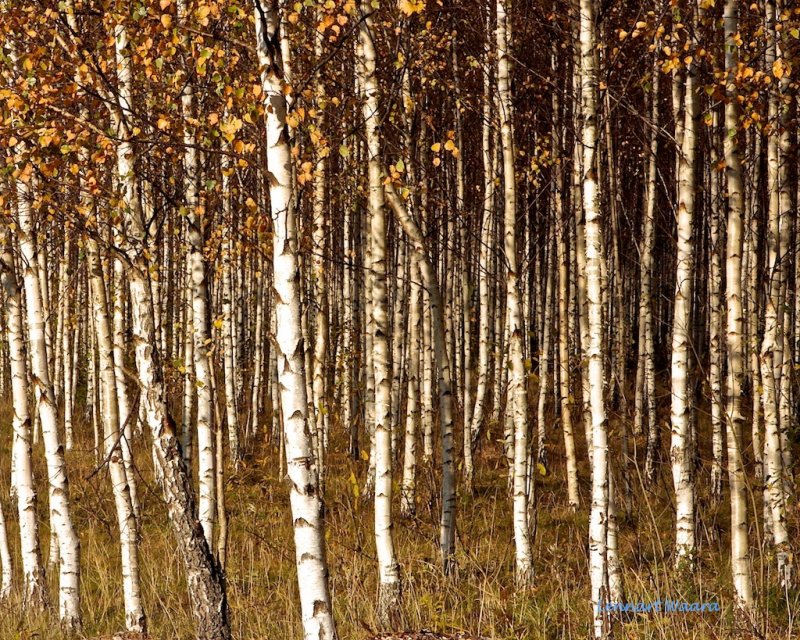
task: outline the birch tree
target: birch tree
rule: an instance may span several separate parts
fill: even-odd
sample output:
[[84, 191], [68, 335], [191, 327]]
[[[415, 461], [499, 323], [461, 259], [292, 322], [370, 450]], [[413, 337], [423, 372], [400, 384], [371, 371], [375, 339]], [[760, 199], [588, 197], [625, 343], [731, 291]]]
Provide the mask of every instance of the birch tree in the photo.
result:
[[[786, 224], [788, 220], [781, 215], [780, 170], [782, 150], [778, 141], [779, 134], [772, 130], [767, 138], [767, 187], [769, 196], [767, 234], [767, 267], [768, 279], [764, 310], [764, 333], [760, 349], [760, 359], [765, 432], [764, 476], [773, 544], [775, 548], [781, 585], [792, 584], [792, 565], [788, 551], [789, 541], [786, 520], [786, 498], [785, 493], [783, 448], [779, 409], [780, 370], [783, 353], [783, 330], [781, 292], [781, 282], [784, 268], [781, 250], [781, 223]], [[768, 67], [777, 62], [776, 4], [768, 1], [765, 5], [768, 43], [766, 62]], [[780, 115], [777, 89], [770, 88], [768, 100], [770, 120], [778, 127]]]
[[134, 157], [131, 132], [125, 115], [133, 113], [132, 71], [128, 47], [128, 36], [125, 24], [121, 21], [115, 28], [116, 73], [119, 81], [120, 90], [113, 102], [109, 102], [109, 115], [117, 132], [116, 161], [123, 206], [123, 243], [120, 249], [129, 266], [128, 273], [135, 358], [144, 416], [149, 427], [153, 445], [153, 456], [173, 531], [184, 562], [197, 636], [206, 640], [229, 640], [230, 632], [224, 583], [194, 513], [194, 495], [178, 441], [175, 423], [167, 409], [160, 355], [155, 329], [148, 245], [149, 236], [143, 220], [141, 203], [137, 195], [135, 166], [131, 163]]
[[[213, 548], [216, 519], [215, 455], [214, 444], [210, 362], [208, 352], [210, 341], [207, 306], [208, 295], [207, 268], [204, 253], [204, 228], [206, 224], [203, 204], [199, 201], [200, 166], [196, 140], [190, 122], [195, 116], [194, 111], [193, 82], [188, 80], [182, 93], [181, 104], [185, 120], [184, 129], [184, 195], [187, 212], [187, 267], [190, 289], [187, 293], [190, 298], [192, 347], [194, 379], [190, 381], [197, 399], [196, 407], [199, 495], [198, 506], [200, 519], [209, 548]], [[178, 1], [178, 19], [189, 26], [184, 2]]]
[[727, 446], [731, 518], [731, 559], [734, 587], [738, 611], [752, 624], [754, 603], [750, 561], [747, 485], [744, 469], [742, 431], [743, 422], [741, 391], [744, 372], [742, 259], [743, 245], [742, 221], [744, 205], [743, 201], [744, 191], [739, 139], [736, 135], [739, 119], [738, 92], [731, 76], [737, 72], [739, 60], [738, 48], [735, 42], [739, 27], [738, 2], [727, 0], [724, 11], [725, 69], [728, 78], [724, 111], [724, 126], [725, 132], [723, 150], [726, 167], [728, 212], [727, 216], [726, 277], [726, 339], [728, 366], [726, 385]]
[[142, 602], [139, 576], [138, 531], [120, 443], [120, 419], [112, 333], [108, 310], [105, 282], [96, 241], [90, 237], [87, 244], [89, 262], [88, 267], [91, 284], [95, 326], [101, 377], [100, 382], [103, 406], [104, 446], [103, 454], [108, 462], [117, 515], [120, 540], [126, 627], [131, 632], [146, 633], [146, 621]]
[[32, 468], [30, 421], [27, 391], [28, 370], [22, 314], [22, 300], [13, 258], [11, 234], [6, 230], [4, 234], [4, 242], [0, 259], [0, 273], [4, 294], [5, 326], [9, 351], [13, 416], [12, 420], [13, 436], [13, 484], [16, 495], [19, 529], [23, 579], [23, 601], [26, 608], [35, 611], [45, 608], [49, 602], [41, 556], [38, 523], [36, 515], [36, 503], [37, 497]]
[[516, 177], [514, 165], [515, 156], [512, 123], [512, 105], [510, 87], [510, 72], [511, 66], [509, 46], [511, 39], [505, 0], [498, 0], [496, 36], [497, 56], [497, 80], [500, 111], [504, 188], [504, 249], [508, 322], [510, 372], [508, 394], [512, 404], [514, 432], [513, 439], [513, 509], [515, 552], [515, 574], [518, 587], [523, 588], [530, 586], [533, 580], [533, 566], [528, 518], [527, 467], [528, 436], [527, 431], [527, 391], [522, 349], [524, 328], [520, 310], [516, 232]]
[[80, 596], [80, 542], [72, 520], [67, 471], [58, 430], [57, 410], [52, 386], [50, 381], [38, 264], [33, 238], [33, 213], [31, 209], [32, 195], [28, 183], [19, 180], [17, 184], [17, 223], [22, 278], [24, 286], [31, 368], [31, 376], [34, 386], [34, 399], [39, 417], [46, 457], [51, 520], [57, 542], [59, 555], [59, 614], [62, 627], [68, 632], [78, 631], [81, 627]]
[[579, 30], [580, 38], [580, 76], [582, 120], [581, 136], [583, 177], [582, 182], [582, 198], [585, 223], [586, 296], [588, 308], [589, 343], [587, 348], [588, 364], [589, 399], [592, 426], [591, 455], [592, 482], [589, 530], [589, 543], [592, 609], [594, 613], [594, 638], [604, 638], [610, 634], [609, 621], [601, 607], [610, 596], [608, 592], [608, 564], [607, 549], [609, 501], [613, 499], [609, 490], [607, 418], [604, 399], [603, 360], [603, 312], [601, 278], [602, 246], [602, 214], [599, 207], [599, 187], [596, 170], [598, 137], [597, 128], [598, 112], [597, 97], [598, 79], [595, 53], [596, 41], [594, 0], [580, 0]]
[[300, 320], [300, 293], [297, 260], [297, 223], [290, 202], [292, 195], [292, 173], [286, 121], [287, 109], [284, 89], [283, 60], [280, 44], [281, 14], [277, 2], [255, 1], [256, 49], [261, 70], [262, 93], [266, 115], [266, 154], [268, 171], [271, 177], [269, 193], [273, 231], [273, 271], [275, 298], [277, 364], [288, 476], [290, 483], [290, 501], [294, 533], [295, 552], [304, 634], [307, 640], [336, 639], [336, 634], [328, 582], [324, 526], [317, 474], [311, 443]]
[[375, 406], [373, 451], [374, 455], [375, 531], [379, 570], [378, 616], [384, 625], [389, 625], [400, 600], [400, 573], [394, 547], [391, 509], [392, 487], [391, 426], [391, 394], [388, 345], [389, 326], [386, 281], [387, 256], [386, 247], [386, 229], [378, 121], [378, 91], [371, 11], [371, 7], [365, 2], [360, 6], [363, 18], [359, 31], [361, 57], [358, 63], [364, 97], [363, 108], [368, 168], [368, 198], [370, 251], [368, 273], [371, 302], [372, 362], [374, 374]]
[[690, 59], [686, 66], [685, 86], [683, 90], [683, 119], [680, 137], [682, 141], [678, 156], [677, 255], [675, 292], [673, 309], [671, 371], [671, 461], [676, 500], [676, 564], [688, 569], [694, 566], [696, 552], [695, 525], [694, 442], [692, 437], [689, 359], [691, 336], [691, 307], [693, 296], [692, 288], [695, 261], [693, 237], [693, 224], [696, 197], [695, 168], [697, 153], [697, 131], [700, 103], [698, 94], [697, 63]]

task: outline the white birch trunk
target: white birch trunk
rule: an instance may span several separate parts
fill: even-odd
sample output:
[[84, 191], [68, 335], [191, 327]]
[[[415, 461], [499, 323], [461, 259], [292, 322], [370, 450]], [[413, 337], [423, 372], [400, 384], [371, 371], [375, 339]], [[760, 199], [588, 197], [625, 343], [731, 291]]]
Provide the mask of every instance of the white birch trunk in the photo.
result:
[[420, 297], [420, 269], [416, 256], [410, 255], [410, 262], [409, 325], [409, 335], [408, 340], [409, 352], [407, 405], [406, 409], [403, 467], [400, 508], [402, 516], [411, 517], [416, 514], [416, 478], [417, 462], [416, 458], [417, 426], [419, 422], [419, 381], [421, 342], [420, 338], [421, 328]]
[[[583, 107], [581, 95], [582, 89], [581, 52], [579, 44], [581, 22], [575, 19], [572, 26], [573, 44], [572, 86], [574, 98], [573, 125], [575, 131], [571, 167], [571, 205], [574, 211], [575, 221], [575, 258], [577, 319], [580, 339], [581, 413], [584, 429], [588, 459], [591, 464], [593, 458], [591, 396], [589, 377], [589, 359], [588, 355], [590, 339], [589, 330], [587, 291], [585, 213], [583, 203], [583, 181], [584, 181], [582, 136], [576, 133], [582, 130]], [[579, 0], [573, 0], [572, 7], [577, 16], [582, 11]]]
[[655, 218], [658, 141], [656, 127], [658, 123], [658, 102], [661, 71], [657, 59], [653, 66], [653, 78], [651, 90], [650, 119], [652, 128], [650, 134], [645, 206], [640, 256], [641, 266], [639, 300], [639, 325], [634, 417], [634, 436], [643, 432], [643, 424], [647, 424], [647, 441], [645, 463], [645, 481], [649, 486], [655, 482], [656, 464], [656, 456], [660, 448], [660, 433], [655, 411], [653, 332], [652, 287], [653, 252], [655, 244]]
[[116, 256], [113, 260], [114, 280], [113, 320], [113, 354], [116, 380], [118, 405], [119, 411], [121, 439], [120, 443], [128, 484], [132, 506], [137, 523], [139, 528], [139, 505], [136, 478], [137, 471], [133, 462], [133, 426], [139, 416], [133, 415], [128, 392], [128, 377], [125, 371], [125, 338], [126, 324], [124, 300], [127, 283], [125, 279], [123, 264]]
[[744, 374], [745, 351], [743, 343], [744, 323], [742, 281], [743, 232], [742, 227], [744, 189], [740, 154], [737, 135], [731, 135], [739, 129], [738, 91], [731, 75], [738, 73], [738, 48], [735, 43], [739, 27], [738, 1], [726, 0], [724, 11], [726, 90], [727, 99], [725, 103], [723, 149], [726, 168], [728, 202], [726, 261], [726, 337], [728, 369], [726, 383], [727, 446], [731, 517], [731, 565], [737, 614], [751, 625], [755, 622], [749, 544], [748, 515], [748, 491], [743, 459], [742, 427], [744, 422], [741, 403], [741, 391]]
[[104, 455], [108, 465], [117, 515], [119, 530], [126, 630], [137, 633], [145, 633], [147, 626], [142, 602], [140, 586], [136, 520], [121, 449], [120, 416], [117, 394], [117, 377], [115, 369], [114, 350], [111, 327], [109, 323], [105, 281], [98, 253], [97, 242], [90, 238], [87, 243], [88, 255], [88, 268], [92, 297], [100, 372], [99, 382], [103, 401]]
[[393, 541], [391, 505], [392, 486], [391, 425], [391, 392], [388, 345], [389, 326], [386, 281], [386, 228], [379, 131], [378, 126], [378, 85], [375, 71], [376, 55], [374, 46], [370, 5], [363, 3], [362, 10], [365, 16], [359, 31], [361, 57], [358, 63], [358, 72], [361, 76], [364, 96], [363, 114], [367, 145], [371, 252], [368, 267], [371, 297], [372, 366], [374, 373], [375, 407], [373, 452], [375, 464], [374, 494], [375, 498], [375, 532], [379, 571], [378, 618], [384, 626], [389, 626], [396, 615], [400, 597], [400, 574]]
[[36, 506], [36, 492], [32, 467], [30, 421], [27, 390], [28, 378], [21, 304], [21, 294], [18, 283], [12, 254], [10, 234], [6, 231], [0, 262], [0, 275], [4, 292], [5, 327], [8, 341], [13, 415], [12, 419], [13, 437], [13, 475], [12, 482], [16, 495], [23, 579], [23, 605], [28, 610], [39, 611], [48, 605], [48, 595], [41, 555]]
[[130, 293], [133, 338], [143, 414], [151, 432], [154, 462], [178, 548], [183, 558], [189, 595], [198, 638], [204, 640], [230, 640], [230, 631], [224, 583], [195, 515], [193, 493], [178, 441], [175, 423], [167, 411], [166, 398], [154, 321], [153, 297], [149, 279], [150, 265], [147, 250], [148, 236], [145, 227], [141, 205], [137, 195], [135, 170], [132, 161], [134, 155], [125, 114], [131, 114], [132, 88], [132, 73], [127, 32], [123, 24], [118, 24], [114, 31], [117, 62], [116, 70], [120, 91], [114, 102], [108, 100], [111, 118], [119, 140], [116, 149], [117, 170], [120, 181], [124, 215], [124, 232], [120, 249], [124, 252], [129, 267], [127, 271]]
[[[214, 530], [216, 523], [216, 510], [215, 463], [212, 403], [210, 361], [208, 353], [210, 338], [207, 309], [208, 299], [208, 286], [206, 260], [204, 253], [205, 206], [199, 199], [200, 169], [196, 138], [191, 120], [195, 117], [193, 83], [188, 80], [183, 88], [181, 103], [184, 126], [183, 140], [184, 200], [188, 211], [187, 224], [187, 267], [189, 276], [192, 322], [192, 348], [195, 379], [191, 382], [196, 389], [197, 405], [196, 417], [199, 491], [198, 514], [209, 548], [214, 549]], [[187, 27], [190, 23], [185, 0], [179, 0], [177, 6], [178, 18]]]
[[333, 619], [326, 561], [324, 524], [317, 475], [309, 432], [301, 327], [300, 284], [297, 263], [297, 226], [290, 203], [292, 193], [291, 174], [291, 160], [286, 122], [286, 105], [282, 59], [279, 45], [280, 15], [276, 4], [255, 0], [256, 45], [261, 72], [264, 105], [266, 109], [266, 151], [270, 182], [270, 202], [273, 225], [273, 268], [275, 295], [277, 369], [281, 388], [280, 395], [290, 492], [297, 572], [305, 640], [333, 640], [337, 637]]
[[[776, 551], [779, 577], [782, 587], [792, 584], [792, 564], [789, 554], [789, 536], [786, 521], [786, 497], [785, 493], [783, 448], [779, 410], [779, 398], [781, 366], [783, 354], [783, 332], [781, 288], [783, 268], [781, 250], [781, 204], [780, 184], [782, 155], [777, 132], [772, 129], [768, 137], [767, 170], [767, 188], [769, 196], [767, 235], [767, 289], [764, 308], [764, 333], [761, 345], [760, 359], [765, 431], [764, 477], [766, 497], [769, 506], [772, 541]], [[766, 55], [766, 62], [768, 69], [776, 59], [776, 7], [774, 2], [770, 1], [765, 4], [768, 43]], [[770, 122], [777, 122], [779, 117], [778, 90], [771, 88], [769, 92], [769, 112]]]
[[[191, 301], [192, 292], [190, 271], [187, 252], [185, 271], [179, 275], [183, 286], [180, 290], [182, 294], [179, 299], [183, 308], [183, 339], [182, 343], [183, 351], [182, 363], [183, 367], [183, 377], [182, 433], [181, 442], [183, 455], [187, 468], [191, 473], [193, 462], [194, 436], [193, 413], [195, 393], [194, 370], [194, 344], [193, 311]], [[186, 223], [184, 223], [184, 235], [186, 235]], [[185, 236], [183, 241], [188, 242]]]
[[695, 167], [697, 152], [697, 128], [699, 108], [696, 61], [688, 64], [685, 79], [683, 121], [678, 163], [678, 189], [676, 279], [673, 314], [671, 369], [672, 390], [671, 401], [671, 463], [676, 502], [676, 564], [691, 570], [695, 560], [695, 519], [694, 444], [691, 425], [692, 401], [689, 380], [689, 355], [692, 332], [690, 327], [694, 265], [693, 222], [695, 207]]
[[41, 292], [39, 280], [38, 264], [32, 239], [32, 219], [29, 186], [20, 181], [18, 185], [17, 213], [18, 235], [22, 264], [30, 348], [31, 374], [34, 381], [34, 394], [41, 426], [47, 466], [51, 521], [57, 539], [59, 556], [59, 614], [62, 626], [67, 631], [79, 630], [81, 626], [80, 601], [80, 543], [71, 518], [67, 472], [58, 431], [58, 419], [48, 368]]
[[[490, 377], [490, 348], [489, 344], [491, 327], [490, 288], [491, 267], [492, 263], [494, 200], [495, 193], [494, 182], [494, 172], [492, 112], [491, 64], [487, 54], [483, 65], [482, 130], [483, 189], [478, 277], [479, 297], [478, 375], [470, 431], [473, 446], [477, 441], [486, 416], [487, 390]], [[465, 467], [465, 483], [469, 492], [472, 488], [472, 478]], [[487, 34], [491, 34], [491, 10], [487, 7]]]
[[506, 296], [508, 312], [509, 356], [511, 368], [509, 375], [508, 395], [513, 407], [514, 442], [513, 481], [513, 512], [515, 551], [515, 577], [518, 588], [529, 588], [533, 583], [534, 573], [528, 517], [527, 472], [528, 438], [528, 418], [526, 376], [523, 359], [522, 342], [527, 333], [521, 316], [518, 277], [516, 230], [516, 179], [514, 167], [515, 155], [512, 122], [512, 105], [510, 85], [510, 45], [511, 35], [505, 0], [497, 0], [497, 75], [503, 159], [504, 191], [504, 249], [506, 273]]
[[[315, 313], [314, 319], [313, 384], [313, 400], [317, 449], [315, 453], [318, 465], [321, 486], [324, 486], [325, 470], [325, 460], [326, 428], [329, 418], [329, 410], [327, 396], [327, 355], [329, 346], [329, 313], [327, 268], [326, 264], [327, 242], [329, 229], [326, 206], [327, 161], [325, 157], [318, 157], [314, 180], [312, 233], [314, 246], [311, 262]], [[315, 36], [315, 54], [318, 59], [323, 56], [323, 33], [318, 31]], [[316, 90], [319, 96], [324, 99], [324, 85], [319, 80]], [[321, 129], [323, 123], [321, 116], [318, 125]]]
[[5, 517], [1, 502], [0, 505], [0, 603], [4, 602], [11, 596], [13, 568]]
[[[579, 506], [579, 496], [577, 466], [572, 419], [572, 398], [570, 388], [569, 320], [568, 310], [570, 257], [568, 248], [569, 240], [569, 219], [561, 197], [565, 186], [562, 152], [562, 139], [561, 124], [559, 119], [553, 138], [553, 150], [555, 178], [553, 188], [553, 203], [556, 227], [558, 276], [558, 335], [559, 395], [561, 411], [561, 423], [564, 440], [568, 491], [567, 496], [570, 507], [574, 510]], [[560, 119], [559, 103], [557, 93], [553, 93], [553, 112]]]
[[592, 491], [589, 530], [589, 556], [594, 638], [605, 638], [610, 632], [607, 619], [600, 609], [610, 595], [608, 591], [608, 516], [610, 496], [609, 489], [607, 423], [604, 395], [602, 264], [603, 260], [601, 216], [599, 190], [595, 165], [598, 160], [596, 153], [599, 141], [597, 131], [597, 95], [598, 83], [595, 53], [596, 40], [594, 0], [580, 0], [580, 71], [582, 118], [582, 197], [585, 222], [585, 251], [587, 316], [589, 341], [586, 351], [588, 358], [589, 398], [592, 422], [591, 445]]
[[540, 348], [538, 356], [539, 364], [539, 381], [537, 411], [537, 461], [546, 467], [548, 458], [547, 453], [546, 428], [547, 424], [545, 415], [547, 396], [551, 379], [550, 361], [552, 326], [552, 303], [554, 292], [554, 283], [556, 267], [556, 258], [552, 244], [552, 235], [550, 229], [544, 229], [544, 235], [546, 240], [543, 252], [543, 267], [546, 273], [542, 304], [542, 327]]
[[[235, 468], [241, 459], [241, 454], [239, 440], [239, 426], [237, 404], [237, 381], [238, 373], [234, 363], [234, 337], [235, 329], [233, 319], [232, 307], [234, 293], [232, 283], [232, 264], [234, 247], [233, 236], [233, 230], [228, 230], [222, 259], [222, 331], [226, 418], [228, 431], [230, 458]], [[230, 196], [228, 191], [229, 175], [232, 171], [228, 157], [223, 155], [221, 162], [223, 199], [227, 224], [232, 225]]]

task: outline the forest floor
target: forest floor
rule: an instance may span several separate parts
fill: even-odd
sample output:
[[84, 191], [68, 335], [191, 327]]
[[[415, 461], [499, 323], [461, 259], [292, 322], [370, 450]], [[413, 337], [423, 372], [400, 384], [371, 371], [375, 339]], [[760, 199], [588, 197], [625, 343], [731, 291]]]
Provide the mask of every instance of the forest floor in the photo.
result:
[[[438, 499], [432, 466], [419, 466], [418, 518], [395, 520], [396, 547], [405, 582], [400, 627], [445, 632], [463, 630], [497, 639], [588, 638], [590, 626], [587, 537], [589, 474], [582, 434], [576, 428], [582, 499], [581, 509], [573, 514], [566, 506], [561, 434], [556, 420], [547, 433], [553, 445], [550, 469], [537, 479], [535, 530], [535, 587], [522, 594], [514, 589], [510, 504], [497, 429], [480, 444], [474, 498], [458, 498], [457, 576], [443, 578], [436, 557]], [[699, 534], [699, 571], [678, 580], [669, 569], [673, 522], [669, 468], [662, 466], [659, 483], [652, 491], [644, 491], [637, 468], [631, 467], [635, 509], [628, 520], [620, 506], [620, 548], [627, 602], [666, 600], [718, 602], [722, 612], [637, 614], [615, 628], [617, 638], [686, 638], [709, 639], [738, 637], [732, 615], [727, 496], [719, 507], [712, 507], [701, 489]], [[234, 639], [302, 638], [287, 487], [279, 476], [277, 449], [263, 442], [248, 456], [238, 473], [227, 472], [226, 496], [229, 519], [227, 582]], [[359, 640], [378, 630], [375, 614], [377, 579], [371, 504], [358, 495], [368, 463], [349, 459], [341, 430], [335, 430], [326, 491], [328, 549], [335, 613], [341, 639]], [[82, 545], [82, 607], [86, 637], [124, 630], [119, 550], [110, 486], [106, 470], [89, 477], [95, 468], [90, 428], [83, 428], [74, 450], [67, 454], [74, 516]], [[135, 453], [141, 475], [137, 479], [142, 507], [141, 579], [151, 633], [158, 640], [192, 638], [192, 623], [180, 557], [172, 537], [158, 489], [153, 482], [149, 450], [141, 442]], [[772, 556], [758, 552], [761, 531], [751, 526], [754, 580], [761, 622], [768, 638], [800, 637], [800, 601], [797, 593], [783, 594], [776, 584]], [[22, 616], [14, 597], [0, 609], [0, 639], [60, 639], [55, 615]], [[8, 500], [9, 455], [0, 456], [0, 486], [14, 559], [19, 559], [16, 514]], [[43, 556], [47, 557], [49, 535], [42, 454], [39, 446], [35, 450]], [[0, 452], [10, 452], [10, 417], [7, 408], [1, 412]], [[710, 442], [702, 415], [699, 428], [701, 443]], [[56, 571], [47, 572], [52, 596], [56, 596]], [[791, 507], [791, 531], [798, 531], [797, 508]], [[708, 469], [698, 469], [698, 484], [707, 485]], [[612, 422], [611, 442], [619, 443], [619, 425]], [[749, 504], [752, 523], [753, 504], [762, 512], [758, 495]], [[668, 429], [663, 427], [663, 452], [668, 450]], [[644, 454], [644, 439], [636, 439], [639, 458]], [[17, 560], [14, 585], [21, 584]]]

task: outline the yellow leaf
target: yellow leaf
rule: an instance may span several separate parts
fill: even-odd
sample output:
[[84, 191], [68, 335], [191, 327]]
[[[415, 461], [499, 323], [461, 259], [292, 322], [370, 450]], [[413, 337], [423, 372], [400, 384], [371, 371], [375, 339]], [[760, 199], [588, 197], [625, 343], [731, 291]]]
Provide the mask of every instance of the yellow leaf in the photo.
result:
[[160, 21], [162, 25], [165, 29], [167, 29], [171, 26], [172, 22], [172, 16], [169, 14], [162, 14]]
[[357, 478], [353, 472], [350, 472], [349, 480], [354, 497], [357, 498], [360, 496], [360, 490], [358, 484]]
[[228, 142], [232, 142], [236, 134], [242, 127], [242, 120], [235, 118], [230, 118], [223, 122], [219, 127], [224, 137]]
[[398, 7], [401, 12], [407, 16], [413, 15], [415, 13], [419, 13], [425, 9], [425, 0], [399, 0]]
[[362, 449], [360, 453], [360, 456], [363, 461], [369, 461], [369, 453]]
[[317, 31], [322, 33], [334, 24], [334, 17], [331, 15], [325, 15], [322, 19], [317, 27]]
[[444, 146], [445, 150], [450, 151], [452, 151], [455, 147], [453, 140], [448, 139], [450, 140], [447, 140]]
[[772, 68], [772, 73], [775, 78], [780, 80], [784, 75], [785, 67], [784, 63], [782, 59], [778, 59], [773, 62]]
[[546, 470], [545, 466], [541, 463], [537, 463], [536, 468], [538, 473], [542, 476], [546, 476]]
[[441, 147], [441, 143], [437, 142], [432, 145], [431, 146], [431, 150], [438, 153], [440, 151]]

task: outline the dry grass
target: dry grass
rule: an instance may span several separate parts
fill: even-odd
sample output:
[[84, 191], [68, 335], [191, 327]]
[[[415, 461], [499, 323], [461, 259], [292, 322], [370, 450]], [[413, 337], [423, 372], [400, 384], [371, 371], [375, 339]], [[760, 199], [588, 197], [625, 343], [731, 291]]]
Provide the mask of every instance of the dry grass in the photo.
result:
[[[457, 577], [443, 578], [436, 561], [436, 491], [432, 469], [420, 468], [420, 496], [417, 520], [397, 520], [395, 531], [404, 580], [403, 615], [406, 629], [462, 630], [498, 639], [588, 638], [589, 630], [587, 524], [588, 466], [580, 466], [584, 507], [576, 515], [565, 509], [565, 485], [558, 447], [559, 431], [548, 432], [555, 443], [554, 464], [536, 488], [536, 586], [528, 593], [516, 593], [513, 582], [513, 548], [504, 467], [495, 445], [484, 443], [479, 458], [475, 498], [459, 498], [458, 511]], [[286, 485], [279, 478], [277, 453], [265, 443], [252, 454], [238, 474], [228, 477], [227, 502], [230, 514], [227, 579], [234, 638], [301, 638]], [[726, 505], [712, 509], [704, 499], [700, 528], [700, 571], [679, 581], [670, 574], [669, 557], [673, 523], [666, 470], [654, 492], [644, 491], [634, 472], [635, 510], [630, 521], [621, 522], [621, 549], [628, 600], [718, 600], [723, 613], [640, 615], [617, 627], [618, 638], [728, 638], [738, 636], [732, 620]], [[371, 508], [354, 495], [351, 472], [361, 481], [366, 465], [335, 452], [331, 457], [327, 496], [328, 549], [337, 621], [342, 639], [362, 639], [377, 629], [374, 606], [377, 586]], [[84, 428], [76, 450], [68, 454], [73, 508], [82, 546], [84, 631], [88, 637], [121, 631], [123, 617], [118, 548], [108, 478], [103, 472], [85, 480], [94, 466], [89, 430]], [[142, 586], [153, 639], [192, 638], [192, 625], [180, 561], [151, 472], [149, 453], [142, 442], [137, 449], [144, 523], [141, 548]], [[771, 571], [773, 559], [759, 554], [756, 528], [753, 529], [754, 569], [762, 625], [769, 639], [797, 637], [798, 594], [780, 594]], [[61, 638], [54, 615], [22, 616], [14, 598], [0, 610], [0, 638]], [[35, 452], [40, 492], [41, 535], [46, 558], [48, 534], [42, 455], [39, 446]], [[18, 558], [16, 516], [3, 498], [14, 554]], [[7, 496], [8, 456], [1, 457], [2, 495]], [[10, 451], [9, 428], [3, 429], [1, 451]], [[55, 573], [49, 572], [51, 593], [55, 595]], [[708, 474], [701, 468], [698, 481], [703, 484]], [[792, 513], [792, 525], [797, 531], [797, 513]], [[611, 441], [620, 441], [614, 428]], [[16, 566], [15, 585], [21, 580]]]

